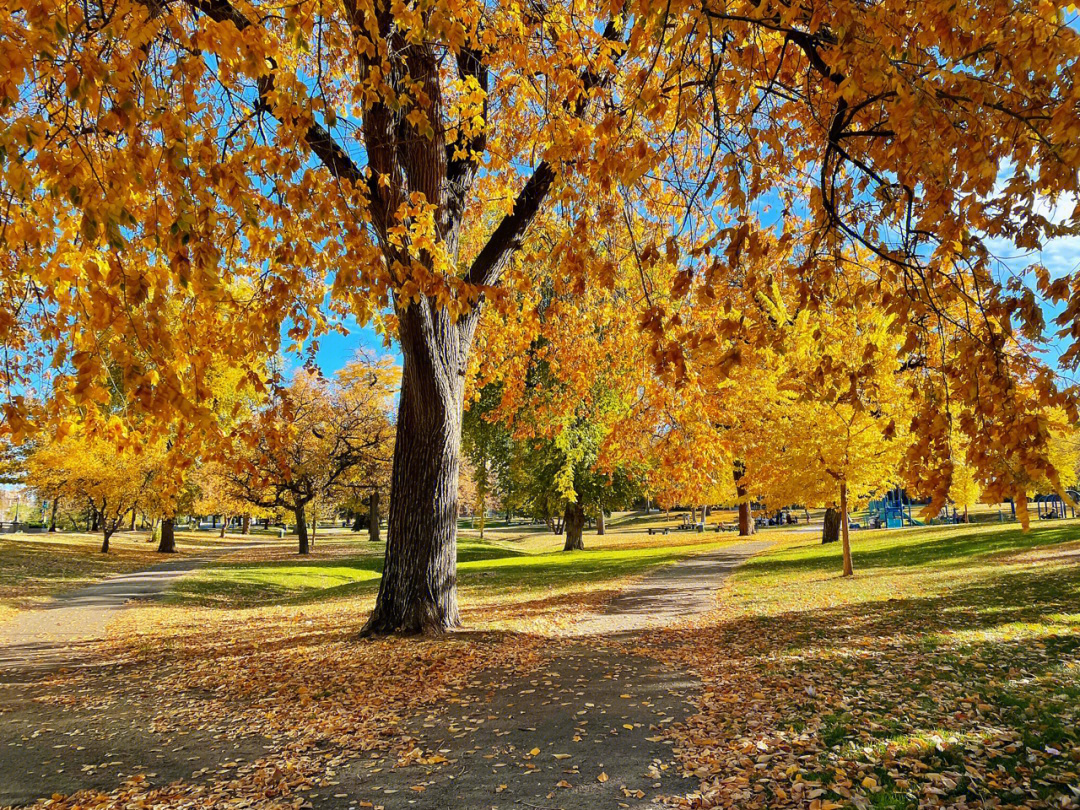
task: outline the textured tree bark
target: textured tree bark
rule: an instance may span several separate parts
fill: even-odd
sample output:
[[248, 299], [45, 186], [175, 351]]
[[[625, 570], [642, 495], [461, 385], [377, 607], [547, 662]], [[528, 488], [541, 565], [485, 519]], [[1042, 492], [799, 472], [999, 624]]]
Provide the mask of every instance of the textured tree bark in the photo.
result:
[[442, 311], [426, 310], [425, 304], [413, 304], [403, 312], [399, 330], [404, 361], [394, 453], [385, 563], [376, 605], [362, 633], [440, 633], [460, 625], [456, 586], [458, 487], [465, 353], [457, 328]]
[[302, 555], [308, 555], [310, 549], [307, 528], [305, 508], [307, 504], [302, 504], [294, 509], [298, 539], [298, 553]]
[[379, 542], [381, 539], [379, 492], [378, 488], [374, 488], [369, 497], [368, 526], [369, 540], [373, 542]]
[[227, 527], [230, 519], [228, 515], [224, 515], [222, 525], [219, 532], [219, 537], [224, 539]]
[[748, 498], [748, 491], [742, 480], [745, 475], [745, 469], [742, 463], [736, 463], [733, 467], [733, 474], [738, 500], [738, 523], [740, 536], [749, 536], [755, 533], [755, 527]]
[[565, 541], [563, 551], [584, 550], [583, 535], [583, 530], [585, 522], [585, 515], [583, 506], [577, 501], [567, 503], [564, 516]]
[[841, 516], [843, 563], [843, 576], [848, 577], [853, 576], [853, 569], [851, 555], [849, 535], [849, 520], [848, 511], [847, 488], [846, 482], [841, 482], [840, 487], [840, 506]]
[[601, 536], [605, 535], [606, 531], [605, 516], [603, 503], [602, 502], [598, 504], [597, 522], [597, 535]]
[[133, 532], [136, 530], [137, 510], [133, 506], [131, 514], [130, 526], [129, 530]]
[[250, 521], [251, 523], [250, 515], [244, 515], [242, 519], [242, 535], [250, 535]]
[[840, 514], [837, 509], [830, 507], [825, 510], [822, 539], [823, 544], [837, 542], [840, 538]]
[[59, 497], [53, 499], [51, 509], [51, 513], [49, 531], [51, 533], [57, 532], [57, 513]]
[[162, 518], [161, 527], [161, 533], [157, 551], [160, 553], [175, 553], [176, 549], [175, 544], [175, 517]]
[[[103, 532], [103, 542], [101, 548], [101, 553], [108, 553], [109, 549], [110, 539], [114, 531], [109, 530], [105, 525], [102, 530]], [[101, 522], [105, 524], [106, 520]]]

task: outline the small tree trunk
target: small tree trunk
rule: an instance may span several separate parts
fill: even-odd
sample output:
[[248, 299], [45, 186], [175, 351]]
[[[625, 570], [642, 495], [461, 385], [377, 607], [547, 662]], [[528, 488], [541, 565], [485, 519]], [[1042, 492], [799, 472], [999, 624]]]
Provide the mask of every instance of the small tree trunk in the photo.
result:
[[309, 540], [307, 530], [305, 505], [300, 505], [294, 509], [298, 539], [298, 554], [305, 555], [309, 554]]
[[91, 515], [92, 521], [90, 531], [95, 532], [101, 530], [101, 517], [99, 512], [95, 508], [91, 510]]
[[363, 527], [362, 513], [356, 510], [353, 514], [353, 521], [351, 531], [355, 532], [359, 532]]
[[749, 536], [754, 534], [755, 528], [748, 497], [748, 490], [742, 482], [745, 475], [745, 468], [741, 462], [733, 465], [733, 475], [738, 501], [738, 523], [740, 536]]
[[563, 551], [584, 550], [583, 538], [582, 534], [585, 522], [585, 515], [583, 506], [577, 501], [567, 503], [564, 515], [564, 528], [566, 535]]
[[603, 503], [602, 502], [598, 504], [597, 522], [597, 535], [601, 536], [605, 535], [606, 531], [605, 516]]
[[963, 522], [966, 524], [970, 523], [969, 512], [968, 507], [966, 504], [964, 508]]
[[137, 511], [133, 506], [131, 514], [130, 526], [129, 530], [133, 532], [136, 530]]
[[103, 534], [103, 542], [101, 548], [101, 553], [108, 553], [109, 549], [110, 539], [113, 533], [106, 525], [102, 528]]
[[849, 523], [847, 493], [847, 487], [846, 482], [841, 482], [840, 489], [840, 504], [843, 551], [843, 576], [848, 577], [853, 576], [853, 569], [851, 557], [849, 534]]
[[57, 532], [57, 524], [56, 526], [58, 504], [59, 498], [54, 498], [52, 504], [49, 531], [51, 533]]
[[212, 515], [212, 528], [217, 528], [217, 521], [218, 517], [216, 514]]
[[242, 519], [242, 535], [250, 535], [250, 526], [251, 520], [249, 515], [244, 515]]
[[751, 507], [749, 502], [740, 502], [738, 509], [739, 536], [749, 536], [754, 534], [756, 530], [756, 526], [753, 519]]
[[830, 507], [825, 511], [822, 539], [822, 544], [837, 542], [840, 538], [840, 525], [841, 523], [840, 514], [837, 509]]
[[175, 553], [176, 549], [175, 542], [175, 517], [162, 518], [160, 538], [157, 551], [160, 553]]
[[223, 520], [219, 535], [220, 538], [224, 538], [225, 536], [229, 520], [229, 516], [223, 516]]
[[378, 488], [374, 488], [369, 497], [368, 522], [369, 541], [378, 543], [381, 539], [380, 508], [380, 494]]

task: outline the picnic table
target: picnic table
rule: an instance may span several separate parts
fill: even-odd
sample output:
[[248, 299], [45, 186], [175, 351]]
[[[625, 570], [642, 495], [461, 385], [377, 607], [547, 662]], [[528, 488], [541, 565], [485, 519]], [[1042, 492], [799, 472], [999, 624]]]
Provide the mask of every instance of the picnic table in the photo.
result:
[[669, 532], [669, 527], [648, 527], [647, 530], [649, 535], [660, 534], [667, 535]]

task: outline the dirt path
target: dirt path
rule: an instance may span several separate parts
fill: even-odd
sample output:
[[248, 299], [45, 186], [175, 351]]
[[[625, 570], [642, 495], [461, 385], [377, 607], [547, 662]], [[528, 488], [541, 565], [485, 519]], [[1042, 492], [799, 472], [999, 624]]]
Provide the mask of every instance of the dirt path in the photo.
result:
[[179, 578], [216, 558], [261, 543], [254, 541], [227, 545], [202, 554], [170, 560], [141, 571], [113, 576], [92, 585], [58, 596], [40, 607], [20, 612], [9, 622], [0, 626], [0, 683], [10, 682], [56, 668], [77, 666], [97, 649], [98, 642], [104, 639], [106, 626], [117, 614], [137, 601], [155, 598], [163, 593]]
[[700, 616], [715, 607], [716, 594], [726, 576], [746, 559], [772, 545], [768, 542], [744, 543], [659, 568], [622, 592], [600, 615], [585, 618], [571, 631], [577, 637], [559, 645], [546, 668], [525, 680], [492, 673], [489, 682], [450, 705], [435, 706], [428, 716], [416, 718], [406, 727], [420, 748], [446, 759], [446, 763], [393, 768], [394, 763], [377, 758], [356, 762], [339, 774], [333, 790], [307, 797], [320, 807], [346, 807], [357, 801], [370, 801], [375, 807], [438, 810], [455, 807], [501, 810], [580, 810], [652, 806], [660, 795], [677, 791], [681, 779], [665, 729], [684, 720], [699, 683], [658, 660], [631, 652], [646, 632]]

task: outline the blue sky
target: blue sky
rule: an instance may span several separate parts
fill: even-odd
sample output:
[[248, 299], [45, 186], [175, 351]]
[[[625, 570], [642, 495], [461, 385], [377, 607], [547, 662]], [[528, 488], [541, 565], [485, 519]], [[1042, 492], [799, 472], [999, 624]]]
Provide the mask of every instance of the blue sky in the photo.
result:
[[[351, 360], [359, 350], [368, 352], [378, 357], [391, 356], [399, 365], [401, 361], [400, 352], [395, 344], [389, 347], [385, 346], [383, 338], [370, 326], [361, 326], [354, 319], [350, 318], [342, 324], [348, 329], [349, 334], [345, 335], [333, 332], [320, 338], [316, 359], [323, 374], [330, 376]], [[306, 356], [298, 353], [286, 353], [286, 365], [291, 368], [301, 365]], [[286, 323], [282, 330], [283, 336], [288, 327]], [[283, 337], [283, 342], [287, 344], [289, 340]]]

